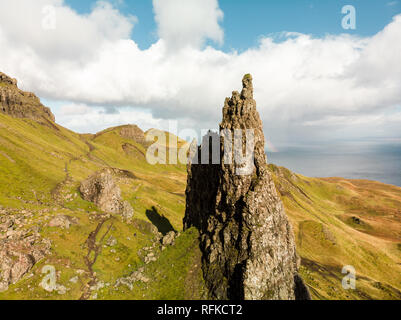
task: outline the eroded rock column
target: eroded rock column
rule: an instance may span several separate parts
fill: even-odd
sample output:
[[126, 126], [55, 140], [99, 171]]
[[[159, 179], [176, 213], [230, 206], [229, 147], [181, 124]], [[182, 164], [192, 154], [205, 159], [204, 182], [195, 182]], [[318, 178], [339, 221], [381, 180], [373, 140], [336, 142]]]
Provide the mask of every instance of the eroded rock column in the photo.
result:
[[[212, 299], [284, 299], [308, 298], [309, 294], [298, 274], [297, 257], [293, 232], [267, 167], [267, 160], [265, 152], [265, 141], [262, 122], [256, 109], [256, 103], [253, 97], [252, 75], [244, 75], [242, 92], [233, 92], [232, 97], [225, 100], [223, 111], [223, 119], [220, 125], [220, 133], [219, 142], [220, 152], [218, 165], [212, 162], [212, 141], [217, 138], [211, 133], [205, 137], [195, 156], [188, 168], [187, 199], [184, 223], [185, 229], [194, 226], [200, 230], [204, 277]], [[201, 164], [202, 153], [210, 150], [209, 163]], [[246, 163], [241, 162], [237, 156], [245, 155], [249, 151], [252, 157], [245, 157]], [[252, 132], [252, 137], [248, 137], [246, 132]], [[242, 137], [235, 139], [242, 131]], [[231, 159], [226, 154], [232, 154]]]

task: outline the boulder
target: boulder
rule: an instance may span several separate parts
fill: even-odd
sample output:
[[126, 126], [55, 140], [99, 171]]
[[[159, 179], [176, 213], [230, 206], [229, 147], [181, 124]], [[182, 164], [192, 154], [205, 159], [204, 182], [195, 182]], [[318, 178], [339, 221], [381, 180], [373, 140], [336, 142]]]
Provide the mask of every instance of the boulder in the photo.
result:
[[171, 231], [165, 235], [162, 239], [162, 245], [164, 246], [168, 246], [173, 245], [176, 237], [176, 233], [173, 231]]
[[59, 227], [65, 229], [69, 229], [71, 225], [76, 224], [78, 223], [77, 219], [69, 216], [63, 215], [59, 215], [50, 220], [49, 224], [49, 227]]
[[80, 187], [80, 191], [84, 200], [92, 202], [101, 210], [107, 213], [116, 214], [121, 214], [125, 219], [130, 221], [134, 214], [132, 206], [127, 201], [123, 201], [121, 195], [121, 190], [115, 182], [113, 176], [114, 170], [110, 168], [105, 169], [97, 172], [81, 183]]

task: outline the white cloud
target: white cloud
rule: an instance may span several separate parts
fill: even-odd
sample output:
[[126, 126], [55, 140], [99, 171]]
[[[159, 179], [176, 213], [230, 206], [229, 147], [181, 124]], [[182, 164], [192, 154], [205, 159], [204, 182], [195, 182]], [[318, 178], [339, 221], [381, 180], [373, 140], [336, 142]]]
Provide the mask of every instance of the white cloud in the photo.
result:
[[[123, 16], [107, 2], [99, 1], [89, 15], [79, 15], [68, 7], [64, 5], [62, 0], [15, 0], [11, 1], [0, 0], [1, 33], [13, 47], [14, 52], [30, 52], [32, 57], [37, 56], [50, 62], [68, 61], [73, 60], [83, 64], [94, 58], [98, 48], [106, 41], [114, 41], [120, 39], [128, 39], [132, 31], [136, 18], [132, 16]], [[54, 29], [43, 28], [49, 18], [55, 22]]]
[[387, 6], [396, 6], [398, 3], [398, 1], [389, 1], [391, 2], [387, 2]]
[[[224, 99], [234, 89], [240, 89], [242, 75], [249, 72], [254, 76], [255, 96], [268, 136], [273, 142], [277, 141], [333, 136], [342, 129], [341, 121], [327, 130], [311, 124], [328, 119], [345, 119], [359, 116], [370, 120], [364, 126], [374, 125], [375, 117], [391, 113], [394, 108], [401, 105], [401, 15], [397, 16], [385, 29], [374, 36], [363, 38], [347, 35], [328, 36], [316, 39], [304, 34], [285, 34], [278, 42], [273, 35], [262, 38], [258, 47], [240, 53], [234, 52], [226, 53], [211, 47], [202, 48], [200, 44], [208, 38], [219, 42], [224, 36], [218, 22], [222, 17], [217, 1], [201, 0], [203, 11], [199, 8], [199, 1], [187, 0], [182, 10], [176, 8], [178, 1], [169, 0], [153, 1], [161, 38], [148, 49], [142, 50], [128, 37], [135, 23], [135, 18], [124, 16], [110, 5], [101, 1], [90, 15], [79, 15], [57, 0], [17, 0], [13, 2], [0, 0], [0, 69], [22, 81], [23, 88], [33, 91], [46, 99], [70, 101], [78, 105], [94, 105], [119, 108], [120, 114], [111, 115], [97, 112], [94, 122], [86, 122], [89, 130], [124, 122], [123, 112], [135, 112], [122, 106], [140, 107], [150, 118], [137, 118], [136, 122], [155, 123], [161, 119], [181, 119], [183, 125], [200, 128], [215, 127], [220, 120]], [[52, 31], [40, 30], [41, 6], [51, 3], [57, 8], [57, 28]], [[383, 126], [386, 135], [401, 135], [401, 130], [394, 124], [387, 129]], [[357, 127], [350, 135], [358, 136], [361, 130]], [[62, 120], [64, 125], [82, 126]], [[68, 115], [60, 113], [58, 119], [64, 119]], [[5, 10], [5, 2], [14, 4]], [[103, 17], [107, 14], [112, 18], [107, 22]], [[29, 17], [19, 14], [21, 12], [30, 12]], [[197, 21], [198, 14], [203, 18]]]
[[82, 104], [67, 103], [69, 104], [62, 104], [53, 110], [57, 118], [61, 120], [57, 122], [68, 128], [77, 132], [83, 133], [92, 132], [90, 133], [98, 132], [106, 128], [116, 126], [127, 124], [140, 124], [141, 129], [146, 130], [153, 128], [159, 128], [166, 131], [168, 127], [166, 123], [162, 120], [153, 118], [149, 112], [141, 110], [134, 110], [126, 108], [110, 114], [106, 108], [99, 106], [90, 106]]
[[217, 0], [153, 0], [155, 19], [158, 25], [158, 33], [160, 38], [166, 41], [167, 44], [175, 49], [187, 46], [192, 46], [197, 48], [201, 47], [205, 40], [210, 39], [215, 41], [221, 44], [223, 41], [224, 33], [218, 22], [223, 19], [223, 13], [220, 9]]
[[70, 104], [62, 105], [58, 111], [58, 114], [62, 116], [62, 117], [67, 116], [80, 116], [89, 114], [94, 110], [88, 106], [84, 104], [82, 104], [68, 103]]

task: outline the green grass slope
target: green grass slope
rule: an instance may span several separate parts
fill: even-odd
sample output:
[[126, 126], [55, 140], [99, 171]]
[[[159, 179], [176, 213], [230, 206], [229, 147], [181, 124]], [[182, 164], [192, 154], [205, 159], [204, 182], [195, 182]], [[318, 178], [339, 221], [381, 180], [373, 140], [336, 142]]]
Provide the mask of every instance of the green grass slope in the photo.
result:
[[[352, 180], [337, 178], [324, 179], [310, 178], [295, 174], [286, 169], [270, 165], [276, 186], [281, 196], [295, 232], [298, 252], [302, 259], [301, 274], [310, 288], [313, 298], [318, 299], [401, 299], [401, 252], [398, 247], [401, 240], [401, 188], [372, 181]], [[354, 266], [356, 273], [356, 290], [344, 290], [341, 281], [345, 275], [341, 273], [343, 266]]]
[[[87, 239], [102, 222], [102, 213], [92, 204], [81, 199], [79, 191], [80, 182], [96, 171], [108, 167], [120, 169], [121, 174], [116, 178], [124, 199], [130, 202], [135, 212], [135, 218], [132, 224], [124, 223], [119, 216], [113, 217], [102, 225], [96, 238], [102, 248], [92, 268], [99, 280], [109, 285], [98, 293], [100, 298], [139, 298], [143, 295], [136, 292], [132, 295], [117, 294], [124, 289], [113, 287], [117, 279], [133, 272], [145, 264], [139, 252], [142, 248], [151, 246], [155, 237], [152, 227], [163, 233], [173, 230], [182, 230], [182, 220], [185, 204], [186, 171], [183, 165], [149, 165], [145, 160], [146, 145], [124, 138], [120, 134], [121, 127], [110, 129], [97, 135], [79, 135], [57, 125], [51, 127], [42, 125], [28, 119], [15, 119], [0, 113], [0, 200], [0, 207], [6, 209], [7, 214], [19, 218], [22, 212], [33, 213], [33, 218], [21, 228], [26, 229], [38, 226], [41, 236], [52, 241], [52, 254], [34, 266], [31, 273], [7, 291], [0, 294], [0, 299], [79, 299], [85, 290], [86, 284], [90, 282], [90, 273], [85, 264], [85, 258], [88, 254]], [[175, 264], [181, 268], [180, 274], [186, 276], [182, 271], [187, 269], [188, 277], [193, 273], [192, 266], [195, 258], [200, 259], [197, 244], [197, 238], [189, 231], [176, 240], [177, 245], [160, 253], [160, 263], [153, 262], [145, 266], [151, 269], [158, 265], [168, 264], [171, 259], [182, 259]], [[69, 288], [65, 294], [60, 295], [56, 292], [48, 293], [38, 285], [43, 278], [41, 271], [44, 265], [54, 265], [59, 275], [59, 283]], [[48, 221], [58, 215], [66, 215], [77, 219], [79, 223], [66, 230], [48, 226]], [[150, 298], [160, 297], [155, 281], [152, 291], [147, 292], [143, 297]], [[162, 271], [161, 279], [168, 275], [170, 281], [176, 274], [176, 269]], [[105, 243], [112, 236], [118, 243], [110, 248]], [[176, 293], [169, 298], [185, 298], [176, 287]], [[78, 275], [80, 280], [76, 283], [72, 283], [68, 280]], [[198, 267], [195, 278], [201, 275]], [[168, 283], [164, 281], [167, 293]], [[130, 149], [124, 148], [129, 143]]]

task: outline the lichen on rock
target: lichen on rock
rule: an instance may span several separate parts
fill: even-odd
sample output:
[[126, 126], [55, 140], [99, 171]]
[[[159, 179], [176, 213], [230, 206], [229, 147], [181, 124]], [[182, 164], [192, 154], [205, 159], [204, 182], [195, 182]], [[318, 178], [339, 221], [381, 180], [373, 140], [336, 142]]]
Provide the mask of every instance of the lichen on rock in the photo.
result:
[[[232, 97], [226, 99], [223, 111], [223, 119], [220, 125], [220, 132], [229, 130], [235, 137], [235, 130], [253, 130], [252, 157], [247, 159], [246, 166], [250, 166], [251, 170], [245, 174], [238, 174], [238, 170], [244, 167], [244, 163], [239, 163], [235, 160], [226, 164], [224, 134], [220, 134], [220, 164], [212, 164], [210, 155], [209, 164], [201, 164], [202, 152], [208, 149], [212, 151], [209, 141], [216, 134], [210, 133], [205, 137], [194, 158], [188, 166], [187, 198], [184, 225], [185, 229], [195, 226], [200, 230], [203, 268], [203, 272], [210, 298], [215, 299], [244, 299], [249, 300], [272, 299], [309, 299], [309, 293], [298, 274], [298, 261], [293, 232], [267, 167], [263, 126], [256, 108], [256, 103], [253, 97], [252, 77], [248, 74], [243, 79], [243, 88], [241, 93], [233, 92]], [[241, 138], [240, 151], [246, 152], [249, 147], [245, 139]], [[234, 144], [234, 153], [238, 152]]]

